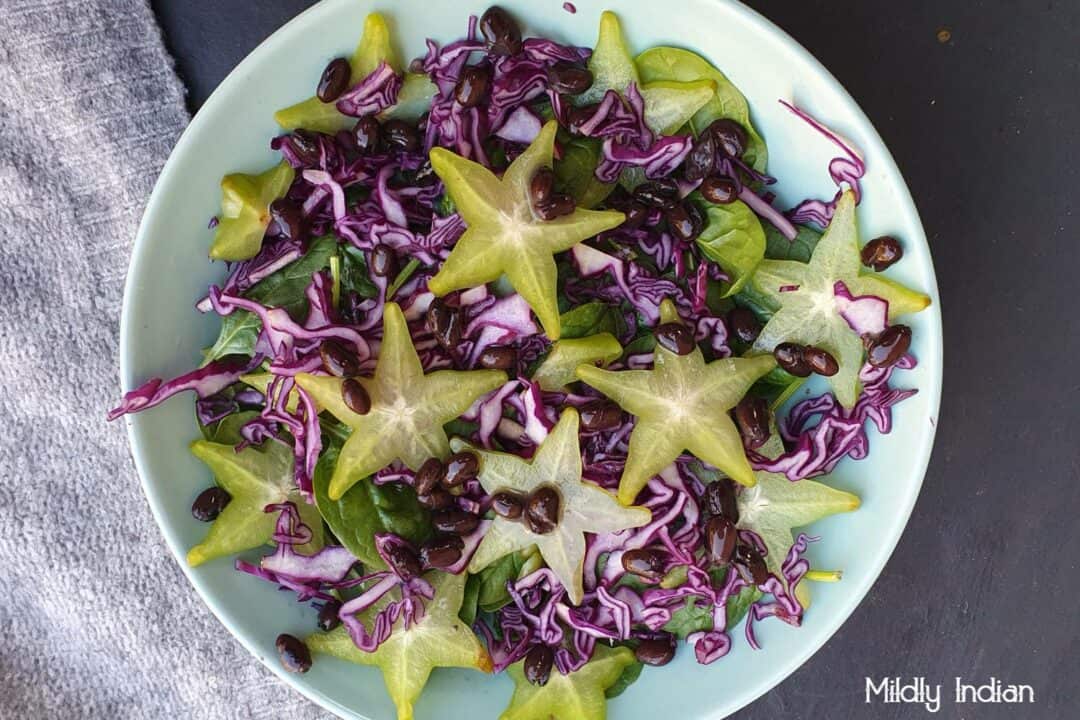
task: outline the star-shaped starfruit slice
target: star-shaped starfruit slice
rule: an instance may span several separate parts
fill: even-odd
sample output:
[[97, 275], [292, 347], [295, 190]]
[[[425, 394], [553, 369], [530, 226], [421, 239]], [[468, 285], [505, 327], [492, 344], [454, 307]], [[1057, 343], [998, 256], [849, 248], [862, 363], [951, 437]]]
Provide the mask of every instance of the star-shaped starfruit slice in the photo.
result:
[[311, 528], [313, 535], [311, 542], [299, 547], [300, 553], [311, 554], [322, 547], [322, 520], [316, 508], [302, 497], [295, 483], [293, 451], [280, 443], [268, 440], [261, 449], [250, 445], [238, 453], [233, 446], [199, 440], [192, 443], [191, 452], [211, 469], [218, 485], [228, 492], [232, 498], [215, 520], [203, 541], [189, 550], [187, 559], [190, 566], [195, 567], [207, 561], [258, 547], [270, 542], [275, 529], [276, 514], [264, 512], [266, 506], [290, 501], [295, 503], [304, 524]]
[[670, 135], [687, 123], [715, 95], [717, 86], [712, 79], [701, 77], [687, 82], [670, 78], [652, 82], [643, 82], [628, 47], [617, 14], [606, 10], [601, 16], [596, 46], [587, 65], [594, 77], [592, 86], [574, 100], [580, 105], [599, 102], [609, 89], [625, 96], [630, 85], [634, 84], [642, 95], [645, 123], [656, 134]]
[[[457, 667], [492, 672], [492, 662], [477, 636], [458, 616], [463, 600], [466, 576], [433, 571], [424, 576], [433, 586], [435, 593], [433, 599], [426, 602], [423, 617], [406, 629], [402, 618], [398, 619], [390, 636], [373, 652], [365, 652], [356, 647], [345, 627], [341, 626], [328, 633], [318, 633], [308, 637], [305, 642], [311, 651], [334, 656], [357, 664], [376, 666], [381, 670], [386, 688], [397, 709], [398, 720], [412, 720], [414, 706], [428, 680], [433, 669], [443, 667]], [[377, 604], [359, 618], [369, 626], [382, 604]]]
[[[581, 603], [583, 595], [583, 566], [586, 549], [585, 533], [609, 533], [648, 524], [652, 513], [644, 507], [623, 507], [613, 495], [582, 478], [582, 465], [578, 434], [579, 420], [577, 411], [571, 408], [563, 411], [558, 422], [530, 460], [506, 453], [473, 449], [480, 459], [479, 480], [488, 494], [509, 490], [527, 497], [542, 486], [556, 489], [560, 499], [557, 524], [550, 533], [534, 533], [525, 522], [496, 517], [484, 536], [469, 566], [469, 571], [476, 573], [503, 556], [536, 545], [544, 561], [560, 580], [573, 604]], [[456, 437], [453, 442], [455, 449], [472, 449]]]
[[500, 179], [485, 167], [442, 148], [431, 149], [430, 157], [433, 169], [438, 174], [468, 227], [438, 272], [428, 283], [428, 288], [438, 296], [493, 281], [505, 274], [513, 288], [525, 299], [539, 319], [548, 337], [555, 341], [561, 335], [557, 295], [557, 270], [554, 256], [601, 232], [617, 227], [625, 220], [622, 212], [576, 209], [573, 213], [544, 222], [532, 210], [529, 189], [533, 177], [540, 168], [551, 167], [557, 123], [550, 120], [526, 150], [512, 162]]
[[238, 261], [256, 256], [261, 248], [265, 232], [271, 220], [269, 207], [273, 201], [284, 196], [293, 182], [295, 170], [285, 161], [258, 175], [235, 173], [227, 175], [221, 180], [222, 195], [221, 208], [209, 254], [213, 260]]
[[500, 715], [500, 720], [603, 720], [606, 716], [606, 690], [615, 684], [626, 668], [635, 662], [633, 652], [625, 647], [611, 648], [598, 643], [591, 658], [580, 670], [564, 675], [553, 669], [546, 684], [540, 686], [530, 683], [524, 676], [523, 661], [510, 666], [507, 671], [516, 685], [509, 707]]
[[[649, 480], [686, 450], [717, 468], [742, 485], [753, 485], [754, 477], [739, 432], [729, 414], [755, 381], [776, 366], [772, 356], [719, 359], [707, 364], [698, 346], [686, 355], [679, 355], [657, 343], [652, 370], [609, 371], [586, 365], [578, 366], [577, 377], [606, 395], [637, 418], [629, 443], [627, 461], [620, 482], [618, 496], [621, 503], [630, 504]], [[661, 323], [680, 322], [671, 300], [665, 299], [660, 307]]]
[[845, 289], [853, 297], [874, 296], [888, 302], [888, 319], [923, 310], [930, 304], [930, 298], [879, 275], [862, 274], [854, 194], [849, 190], [841, 196], [829, 226], [817, 244], [808, 263], [786, 260], [762, 260], [750, 281], [777, 310], [762, 330], [753, 347], [754, 352], [771, 352], [779, 344], [785, 342], [816, 346], [829, 352], [838, 361], [839, 371], [827, 379], [839, 402], [846, 408], [853, 407], [859, 396], [859, 374], [864, 358], [863, 341], [841, 313], [849, 299], [837, 291]]
[[605, 332], [579, 338], [565, 338], [555, 342], [547, 356], [537, 368], [532, 378], [543, 390], [554, 392], [562, 391], [566, 385], [577, 380], [576, 368], [582, 364], [591, 363], [607, 364], [621, 356], [623, 349], [617, 338], [612, 334]]
[[343, 378], [298, 374], [295, 381], [320, 405], [353, 430], [342, 449], [329, 484], [328, 497], [336, 501], [359, 480], [398, 460], [415, 471], [430, 457], [446, 458], [449, 454], [449, 443], [443, 425], [467, 410], [477, 398], [505, 383], [506, 373], [495, 370], [455, 371], [441, 370], [425, 375], [411, 338], [405, 317], [397, 303], [387, 303], [384, 312], [383, 336], [374, 376], [356, 378], [370, 399], [370, 410], [365, 415], [354, 412], [343, 399]]

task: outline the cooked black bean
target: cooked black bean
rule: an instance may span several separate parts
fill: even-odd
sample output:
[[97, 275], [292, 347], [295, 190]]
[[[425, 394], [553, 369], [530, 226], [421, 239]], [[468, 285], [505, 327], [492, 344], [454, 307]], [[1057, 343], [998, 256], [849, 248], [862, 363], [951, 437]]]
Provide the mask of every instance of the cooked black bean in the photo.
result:
[[757, 549], [747, 544], [740, 543], [736, 547], [733, 560], [742, 577], [756, 585], [762, 585], [768, 578], [768, 571], [763, 558]]
[[422, 574], [421, 562], [414, 551], [400, 543], [395, 542], [387, 545], [385, 551], [386, 559], [391, 570], [403, 579], [408, 580]]
[[532, 684], [542, 686], [548, 682], [554, 661], [554, 651], [546, 645], [536, 645], [526, 655], [523, 666], [523, 672], [526, 680]]
[[484, 66], [469, 65], [463, 68], [455, 88], [455, 98], [459, 104], [466, 108], [473, 107], [479, 104], [487, 94], [491, 78], [490, 69]]
[[378, 120], [373, 116], [362, 116], [357, 122], [353, 129], [354, 138], [358, 149], [361, 154], [371, 154], [377, 150], [381, 139], [381, 126]]
[[657, 581], [663, 576], [666, 559], [666, 554], [659, 550], [647, 548], [629, 550], [623, 553], [621, 561], [624, 569], [628, 572], [651, 581]]
[[448, 489], [460, 486], [476, 477], [479, 469], [479, 463], [477, 455], [471, 452], [465, 451], [452, 455], [446, 462], [446, 473], [442, 480], [442, 485]]
[[786, 342], [778, 345], [774, 348], [773, 354], [779, 366], [784, 370], [797, 377], [808, 377], [813, 371], [805, 357], [804, 347], [794, 343]]
[[669, 178], [662, 178], [657, 180], [642, 183], [634, 189], [633, 196], [635, 200], [647, 206], [656, 208], [667, 209], [675, 206], [679, 199], [679, 189], [675, 181]]
[[726, 317], [728, 327], [738, 340], [747, 344], [753, 343], [760, 334], [762, 327], [755, 314], [747, 308], [735, 307], [728, 312]]
[[530, 200], [533, 206], [539, 205], [549, 200], [552, 194], [555, 177], [553, 170], [547, 167], [542, 167], [532, 177], [530, 183]]
[[728, 564], [731, 560], [737, 544], [738, 535], [736, 527], [733, 522], [723, 515], [714, 515], [707, 521], [704, 529], [705, 539], [705, 548], [713, 565], [722, 566]]
[[429, 159], [424, 161], [422, 165], [413, 173], [413, 184], [421, 186], [428, 186], [434, 184], [438, 179], [434, 171]]
[[682, 202], [664, 211], [664, 216], [673, 235], [682, 240], [688, 242], [697, 238], [704, 226], [704, 217], [697, 205], [691, 202]]
[[735, 417], [746, 447], [753, 449], [760, 448], [768, 439], [770, 435], [769, 421], [770, 417], [768, 402], [762, 397], [747, 395], [742, 398], [735, 408]]
[[392, 277], [396, 275], [398, 270], [396, 253], [388, 246], [382, 243], [376, 243], [372, 249], [370, 258], [372, 274], [378, 277]]
[[279, 198], [272, 202], [269, 209], [271, 219], [276, 225], [279, 235], [289, 239], [299, 239], [303, 229], [303, 212], [298, 204], [286, 198]]
[[448, 508], [454, 505], [454, 496], [440, 486], [427, 493], [418, 495], [417, 500], [420, 505], [430, 510], [436, 510]]
[[905, 325], [892, 325], [872, 341], [868, 349], [868, 361], [872, 366], [880, 368], [888, 367], [899, 361], [906, 353], [910, 346], [912, 335], [911, 328]]
[[432, 514], [431, 522], [433, 527], [440, 532], [461, 535], [469, 534], [479, 525], [480, 519], [477, 515], [458, 509], [447, 509], [438, 511]]
[[342, 385], [342, 397], [346, 406], [355, 413], [361, 415], [365, 415], [371, 410], [371, 400], [369, 394], [360, 382], [354, 378], [345, 378], [345, 380]]
[[312, 660], [309, 648], [299, 639], [289, 634], [281, 634], [276, 639], [275, 645], [282, 665], [287, 671], [295, 673], [306, 673], [312, 667]]
[[729, 204], [735, 201], [738, 196], [738, 188], [736, 183], [731, 179], [727, 177], [714, 175], [705, 178], [700, 187], [700, 191], [703, 197], [710, 202], [716, 204]]
[[693, 333], [690, 328], [680, 323], [663, 323], [653, 331], [657, 342], [661, 347], [679, 355], [686, 355], [692, 352], [696, 346]]
[[570, 131], [574, 133], [580, 133], [581, 127], [593, 117], [599, 106], [596, 102], [582, 106], [571, 107], [567, 115], [567, 126]]
[[516, 349], [510, 346], [490, 346], [481, 353], [478, 359], [478, 363], [481, 367], [486, 369], [509, 370], [517, 366], [517, 353]]
[[691, 182], [703, 179], [713, 171], [716, 159], [716, 147], [714, 138], [708, 133], [704, 133], [695, 141], [691, 151], [684, 162], [684, 177]]
[[355, 162], [359, 158], [361, 154], [353, 132], [344, 129], [337, 132], [334, 137], [337, 144], [343, 153], [345, 161], [349, 163]]
[[666, 637], [642, 640], [635, 650], [635, 656], [638, 661], [646, 665], [655, 666], [662, 666], [667, 664], [674, 658], [676, 647], [673, 639], [670, 635]]
[[440, 344], [449, 349], [455, 349], [461, 339], [462, 333], [462, 322], [460, 310], [451, 307], [441, 299], [437, 298], [430, 303], [426, 318], [426, 326]]
[[387, 121], [382, 127], [382, 139], [389, 147], [408, 152], [416, 152], [420, 146], [419, 134], [414, 126], [400, 119], [393, 119]]
[[443, 535], [426, 542], [421, 549], [420, 557], [424, 566], [444, 569], [453, 565], [461, 559], [464, 545], [462, 539], [456, 535]]
[[339, 613], [343, 603], [333, 599], [325, 602], [318, 613], [317, 622], [317, 627], [324, 632], [329, 632], [333, 630], [341, 624]]
[[548, 221], [573, 213], [576, 209], [576, 203], [573, 197], [564, 193], [554, 193], [545, 201], [533, 207], [537, 215], [541, 220]]
[[420, 495], [428, 495], [440, 484], [446, 472], [446, 467], [440, 459], [433, 457], [427, 459], [416, 472], [415, 477], [414, 485], [416, 492]]
[[550, 88], [556, 92], [563, 94], [577, 95], [586, 91], [593, 84], [593, 75], [589, 70], [579, 65], [564, 61], [560, 61], [548, 69], [547, 75]]
[[839, 370], [838, 363], [834, 356], [825, 350], [815, 346], [807, 346], [804, 350], [804, 359], [814, 373], [827, 377], [835, 375]]
[[598, 399], [587, 402], [579, 409], [581, 425], [581, 429], [587, 432], [610, 430], [618, 427], [622, 420], [622, 409], [616, 404], [608, 400]]
[[194, 518], [203, 522], [211, 522], [216, 519], [231, 500], [231, 496], [225, 489], [218, 486], [212, 486], [199, 494], [191, 506], [191, 511]]
[[500, 491], [492, 495], [491, 504], [491, 508], [495, 514], [506, 519], [515, 520], [521, 517], [524, 511], [524, 506], [527, 500], [516, 493], [505, 491]]
[[327, 65], [322, 74], [317, 89], [317, 96], [323, 103], [331, 103], [338, 99], [348, 87], [351, 73], [349, 61], [344, 58], [336, 58]]
[[505, 55], [510, 56], [518, 54], [522, 48], [522, 36], [519, 26], [507, 12], [498, 6], [492, 6], [481, 17], [479, 24], [480, 31], [487, 42], [490, 51], [497, 55]]
[[739, 123], [729, 119], [717, 119], [710, 125], [707, 131], [714, 139], [718, 150], [732, 157], [741, 157], [745, 151], [749, 139], [745, 130]]
[[625, 216], [625, 220], [621, 227], [627, 230], [635, 230], [641, 227], [647, 219], [649, 212], [647, 206], [635, 201], [628, 204], [623, 211]]
[[328, 339], [321, 343], [319, 350], [323, 366], [330, 374], [339, 377], [350, 377], [359, 374], [360, 370], [359, 361], [355, 353], [339, 341]]
[[548, 486], [543, 486], [534, 491], [528, 499], [525, 510], [526, 523], [530, 530], [537, 534], [546, 534], [551, 532], [557, 527], [560, 515], [561, 498], [557, 490]]
[[289, 143], [298, 159], [303, 166], [312, 166], [318, 163], [320, 156], [320, 145], [319, 140], [320, 134], [301, 129], [296, 129], [289, 136]]
[[736, 496], [731, 482], [726, 480], [716, 480], [706, 486], [702, 501], [706, 513], [725, 517], [734, 523], [738, 523], [739, 515]]
[[903, 255], [903, 250], [898, 240], [890, 236], [884, 236], [873, 239], [861, 249], [861, 258], [862, 264], [878, 272], [883, 271], [901, 259]]

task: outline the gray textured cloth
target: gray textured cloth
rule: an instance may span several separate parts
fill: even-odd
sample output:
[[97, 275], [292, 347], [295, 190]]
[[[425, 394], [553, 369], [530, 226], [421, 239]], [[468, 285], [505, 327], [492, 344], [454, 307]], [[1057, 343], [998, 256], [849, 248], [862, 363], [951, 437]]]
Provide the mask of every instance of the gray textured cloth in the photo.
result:
[[0, 333], [0, 416], [5, 420], [0, 467], [0, 718], [310, 718], [327, 716], [277, 680], [233, 640], [201, 602], [169, 554], [140, 491], [122, 423], [105, 424], [105, 411], [118, 398], [117, 345], [122, 285], [137, 223], [155, 178], [188, 118], [180, 85], [146, 0], [0, 0], [0, 227], [2, 302]]

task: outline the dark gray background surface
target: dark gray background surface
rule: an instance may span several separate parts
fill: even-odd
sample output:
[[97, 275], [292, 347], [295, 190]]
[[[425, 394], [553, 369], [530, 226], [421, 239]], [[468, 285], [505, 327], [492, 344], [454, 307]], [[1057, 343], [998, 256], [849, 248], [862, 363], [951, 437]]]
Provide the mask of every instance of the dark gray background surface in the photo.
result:
[[[1076, 215], [1080, 178], [1080, 1], [1064, 0], [755, 0], [748, 3], [795, 37], [833, 72], [865, 110], [896, 157], [919, 207], [934, 254], [945, 320], [945, 383], [936, 446], [922, 495], [896, 552], [865, 601], [829, 643], [787, 681], [735, 717], [745, 720], [788, 718], [1071, 718], [1080, 716], [1079, 650], [1080, 466], [1080, 325], [1077, 315], [1080, 234]], [[189, 91], [192, 111], [256, 44], [312, 2], [292, 0], [151, 0]], [[936, 717], [913, 705], [864, 705], [864, 676], [923, 676], [950, 689], [953, 677], [1033, 684], [1036, 706], [958, 706], [946, 701]], [[950, 29], [951, 41], [939, 42], [939, 29]]]

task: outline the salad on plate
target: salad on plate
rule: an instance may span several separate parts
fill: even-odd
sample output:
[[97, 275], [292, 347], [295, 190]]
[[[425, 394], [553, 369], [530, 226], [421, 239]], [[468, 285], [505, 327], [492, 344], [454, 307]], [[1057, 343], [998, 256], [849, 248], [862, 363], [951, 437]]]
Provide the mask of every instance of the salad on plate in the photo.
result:
[[[893, 406], [916, 391], [892, 387], [894, 371], [912, 368], [911, 329], [897, 320], [927, 307], [930, 298], [883, 275], [904, 253], [892, 236], [860, 242], [855, 215], [866, 165], [855, 147], [790, 102], [783, 105], [806, 123], [806, 142], [832, 142], [835, 195], [781, 209], [774, 200], [766, 143], [752, 124], [746, 99], [721, 71], [695, 52], [671, 46], [631, 51], [614, 14], [604, 12], [592, 50], [526, 36], [508, 12], [493, 6], [448, 45], [429, 40], [425, 54], [407, 63], [397, 56], [384, 18], [370, 14], [354, 54], [330, 61], [309, 98], [277, 112], [279, 163], [256, 174], [226, 174], [208, 254], [228, 269], [195, 308], [221, 317], [221, 333], [196, 370], [167, 382], [156, 378], [127, 393], [109, 419], [148, 409], [191, 389], [201, 435], [190, 447], [216, 480], [196, 497], [191, 512], [210, 527], [186, 557], [190, 566], [229, 561], [252, 581], [285, 588], [311, 607], [311, 635], [276, 637], [281, 661], [290, 672], [308, 672], [323, 654], [380, 669], [400, 719], [408, 719], [433, 669], [447, 666], [508, 673], [516, 684], [504, 720], [603, 719], [606, 700], [626, 690], [647, 666], [666, 666], [682, 647], [704, 665], [723, 660], [739, 633], [756, 649], [755, 624], [767, 619], [799, 626], [811, 604], [810, 582], [839, 582], [842, 569], [812, 567], [805, 525], [859, 508], [859, 497], [831, 487], [829, 474], [842, 459], [867, 456], [870, 424], [887, 434]], [[813, 375], [827, 391], [793, 397]]]

